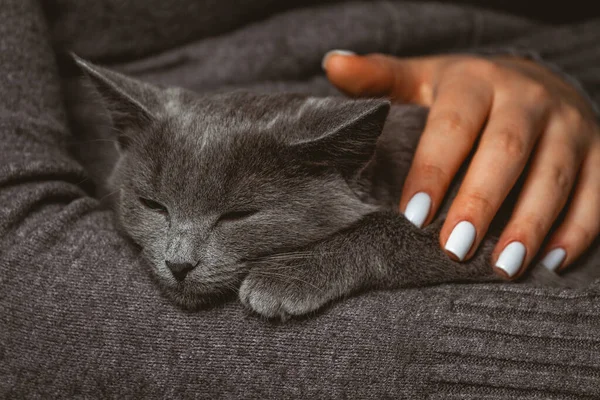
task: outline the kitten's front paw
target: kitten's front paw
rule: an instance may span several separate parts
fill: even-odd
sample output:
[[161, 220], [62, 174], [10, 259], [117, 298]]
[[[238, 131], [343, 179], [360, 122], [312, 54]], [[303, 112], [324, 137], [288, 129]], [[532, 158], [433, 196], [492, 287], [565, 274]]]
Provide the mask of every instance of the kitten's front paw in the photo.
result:
[[268, 318], [273, 318], [277, 317], [286, 320], [293, 316], [304, 315], [320, 308], [332, 298], [326, 294], [325, 290], [306, 280], [282, 274], [270, 275], [268, 271], [263, 272], [259, 271], [251, 271], [242, 283], [239, 292], [239, 298], [243, 304], [259, 314]]

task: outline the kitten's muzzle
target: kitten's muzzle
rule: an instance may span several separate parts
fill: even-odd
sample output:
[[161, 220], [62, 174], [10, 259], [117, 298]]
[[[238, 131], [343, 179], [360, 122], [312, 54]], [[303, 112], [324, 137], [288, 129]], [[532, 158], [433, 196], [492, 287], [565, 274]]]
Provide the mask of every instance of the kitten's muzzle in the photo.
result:
[[195, 268], [195, 265], [190, 263], [180, 263], [168, 261], [165, 261], [165, 263], [172, 273], [176, 280], [180, 282], [184, 280], [188, 273]]

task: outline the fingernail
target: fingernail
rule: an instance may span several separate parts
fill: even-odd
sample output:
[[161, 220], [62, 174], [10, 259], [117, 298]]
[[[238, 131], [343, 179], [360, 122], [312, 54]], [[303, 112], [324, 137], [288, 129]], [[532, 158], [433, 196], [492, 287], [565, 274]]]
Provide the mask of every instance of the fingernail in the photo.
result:
[[424, 192], [418, 192], [411, 198], [406, 207], [404, 214], [407, 219], [415, 225], [420, 228], [422, 227], [424, 222], [428, 216], [431, 205], [431, 199], [429, 195]]
[[541, 260], [541, 264], [546, 268], [551, 271], [556, 271], [563, 262], [566, 256], [566, 251], [562, 248], [556, 248], [546, 254], [546, 256]]
[[526, 254], [526, 249], [523, 243], [516, 241], [512, 242], [506, 246], [500, 255], [495, 265], [496, 267], [501, 269], [510, 277], [514, 276], [518, 272], [522, 265]]
[[476, 232], [474, 225], [467, 221], [460, 221], [455, 227], [451, 233], [445, 245], [445, 250], [453, 254], [461, 261], [463, 261], [466, 255], [474, 243]]
[[355, 55], [357, 54], [353, 52], [348, 50], [331, 50], [326, 53], [322, 59], [322, 61], [321, 65], [323, 70], [327, 70], [325, 66], [327, 61], [330, 56], [334, 55], [338, 55], [347, 56]]

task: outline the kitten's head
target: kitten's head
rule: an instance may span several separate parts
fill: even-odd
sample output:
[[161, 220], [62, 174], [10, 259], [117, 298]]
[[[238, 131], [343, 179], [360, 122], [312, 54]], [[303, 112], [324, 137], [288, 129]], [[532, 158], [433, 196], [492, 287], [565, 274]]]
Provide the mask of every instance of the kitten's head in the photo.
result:
[[387, 101], [370, 100], [319, 99], [287, 94], [264, 95], [238, 92], [204, 96], [177, 89], [161, 89], [77, 59], [77, 62], [104, 99], [120, 142], [120, 157], [111, 178], [113, 189], [118, 191], [118, 214], [123, 229], [142, 249], [161, 285], [180, 304], [188, 307], [200, 304], [213, 294], [235, 288], [247, 270], [248, 260], [267, 254], [294, 249], [323, 238], [349, 225], [371, 210], [359, 200], [348, 183], [372, 157], [389, 108]]

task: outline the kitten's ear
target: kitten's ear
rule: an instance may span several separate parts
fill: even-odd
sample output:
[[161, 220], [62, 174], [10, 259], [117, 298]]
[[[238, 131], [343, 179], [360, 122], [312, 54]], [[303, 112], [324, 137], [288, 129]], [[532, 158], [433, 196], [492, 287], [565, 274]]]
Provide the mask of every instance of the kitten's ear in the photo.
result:
[[131, 140], [130, 134], [134, 131], [141, 131], [156, 119], [155, 114], [160, 108], [160, 89], [146, 83], [96, 65], [71, 54], [73, 60], [78, 69], [87, 76], [100, 95], [110, 115], [114, 128], [118, 131], [120, 148], [126, 148]]
[[316, 166], [333, 167], [340, 170], [346, 176], [351, 175], [366, 164], [372, 157], [375, 151], [377, 141], [382, 132], [390, 107], [390, 102], [385, 100], [358, 100], [356, 101], [345, 101], [331, 108], [325, 118], [321, 115], [315, 127], [325, 133], [316, 138], [305, 140], [292, 145], [292, 151], [306, 162]]

